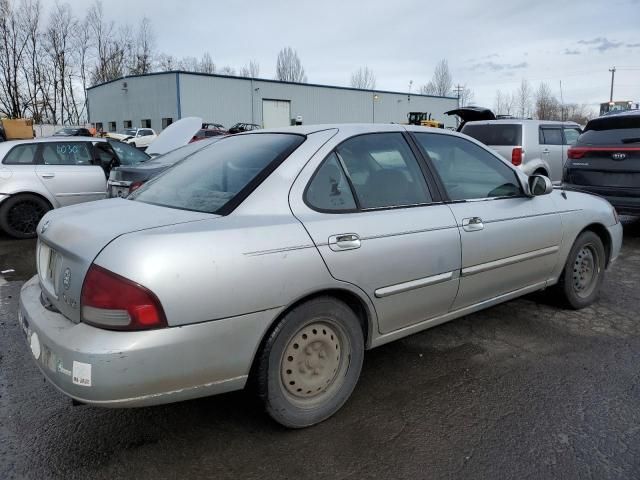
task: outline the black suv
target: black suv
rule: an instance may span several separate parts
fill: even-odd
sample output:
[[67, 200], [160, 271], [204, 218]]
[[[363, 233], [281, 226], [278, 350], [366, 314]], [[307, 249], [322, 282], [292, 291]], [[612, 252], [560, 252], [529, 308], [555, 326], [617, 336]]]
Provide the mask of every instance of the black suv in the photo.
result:
[[605, 197], [616, 209], [619, 214], [640, 215], [640, 111], [637, 110], [599, 117], [588, 122], [583, 132], [578, 138], [576, 144], [568, 150], [568, 159], [565, 166], [563, 179], [566, 188], [585, 191]]

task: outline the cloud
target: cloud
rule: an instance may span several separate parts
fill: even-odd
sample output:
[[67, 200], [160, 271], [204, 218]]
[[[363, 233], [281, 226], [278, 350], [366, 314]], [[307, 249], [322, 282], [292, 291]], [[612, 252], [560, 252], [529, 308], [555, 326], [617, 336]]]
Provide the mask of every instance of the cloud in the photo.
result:
[[520, 69], [527, 68], [529, 63], [523, 62], [517, 64], [499, 63], [488, 61], [486, 62], [477, 63], [469, 67], [473, 70], [487, 70], [496, 72], [500, 71]]
[[633, 48], [640, 48], [640, 43], [636, 43], [632, 44], [626, 44], [626, 47]]
[[500, 56], [496, 53], [492, 53], [494, 54], [491, 54], [484, 56], [480, 58], [482, 60], [494, 58], [496, 58]]
[[581, 51], [577, 49], [571, 50], [567, 48], [566, 48], [563, 53], [565, 55], [579, 55], [582, 53]]
[[618, 42], [609, 40], [605, 37], [599, 37], [589, 40], [581, 40], [577, 42], [579, 44], [591, 46], [591, 48], [597, 50], [602, 53], [608, 50], [618, 48], [623, 45], [623, 42]]

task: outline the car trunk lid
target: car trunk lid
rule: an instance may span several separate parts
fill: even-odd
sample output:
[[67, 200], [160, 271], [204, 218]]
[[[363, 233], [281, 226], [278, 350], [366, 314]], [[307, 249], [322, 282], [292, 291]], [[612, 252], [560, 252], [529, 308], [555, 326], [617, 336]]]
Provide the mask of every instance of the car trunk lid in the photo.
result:
[[162, 207], [135, 201], [120, 199], [112, 199], [50, 211], [43, 219], [38, 226], [37, 266], [38, 274], [43, 293], [43, 304], [49, 308], [58, 311], [74, 322], [80, 322], [80, 299], [83, 281], [88, 269], [101, 250], [116, 238], [129, 233], [177, 224], [211, 219], [219, 216], [211, 214]]

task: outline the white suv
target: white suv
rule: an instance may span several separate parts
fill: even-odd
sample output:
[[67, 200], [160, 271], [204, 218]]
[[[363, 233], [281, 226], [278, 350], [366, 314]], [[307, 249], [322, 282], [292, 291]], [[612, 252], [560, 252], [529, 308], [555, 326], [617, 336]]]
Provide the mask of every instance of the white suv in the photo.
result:
[[460, 132], [472, 137], [488, 146], [516, 166], [520, 167], [527, 175], [540, 174], [549, 177], [555, 184], [562, 181], [563, 168], [567, 160], [567, 152], [570, 146], [574, 144], [581, 132], [581, 127], [576, 123], [570, 122], [512, 119], [496, 120], [471, 121], [464, 124]]

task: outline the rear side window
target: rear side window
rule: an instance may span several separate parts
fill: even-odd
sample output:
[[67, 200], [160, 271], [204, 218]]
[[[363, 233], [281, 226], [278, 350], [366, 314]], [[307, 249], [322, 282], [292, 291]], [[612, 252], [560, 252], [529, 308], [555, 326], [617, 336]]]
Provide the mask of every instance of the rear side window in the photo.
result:
[[576, 128], [564, 128], [565, 144], [568, 145], [574, 145], [576, 142], [580, 134], [580, 130]]
[[539, 143], [546, 145], [562, 145], [563, 143], [562, 130], [557, 127], [540, 127], [539, 132]]
[[27, 144], [21, 145], [15, 147], [8, 153], [4, 159], [3, 164], [14, 165], [27, 165], [35, 163], [35, 156], [38, 145], [36, 144]]
[[500, 123], [490, 124], [482, 124], [466, 123], [461, 132], [468, 135], [486, 145], [499, 146], [517, 146], [522, 145], [522, 126], [517, 124], [504, 124]]
[[45, 165], [92, 165], [92, 154], [88, 144], [77, 142], [58, 142], [56, 143], [44, 143], [42, 151], [42, 159]]
[[342, 161], [354, 189], [360, 208], [366, 209], [396, 207], [430, 203], [432, 199], [418, 162], [401, 133], [378, 133], [356, 136], [342, 143], [337, 149], [337, 154]]
[[640, 144], [640, 115], [625, 115], [621, 114], [598, 118], [588, 122], [583, 133], [579, 138], [577, 142], [578, 145], [603, 145]]
[[352, 210], [356, 209], [356, 204], [345, 174], [339, 163], [337, 155], [333, 152], [317, 171], [309, 185], [306, 194], [306, 201], [313, 208], [322, 211], [337, 211]]

